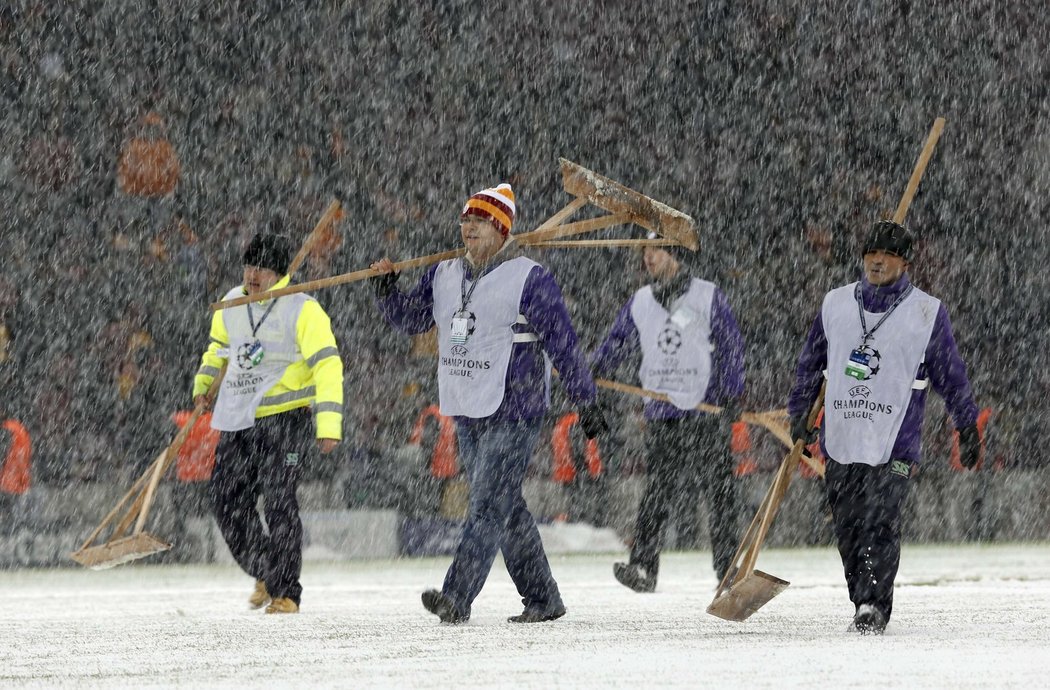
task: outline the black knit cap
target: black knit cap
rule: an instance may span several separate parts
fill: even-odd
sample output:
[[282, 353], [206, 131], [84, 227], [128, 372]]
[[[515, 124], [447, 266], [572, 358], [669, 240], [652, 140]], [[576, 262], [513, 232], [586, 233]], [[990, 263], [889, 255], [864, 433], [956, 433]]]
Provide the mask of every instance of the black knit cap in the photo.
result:
[[288, 241], [281, 235], [266, 233], [260, 233], [253, 237], [242, 257], [242, 265], [272, 270], [279, 275], [283, 275], [288, 268], [290, 251]]
[[890, 220], [882, 220], [874, 224], [868, 237], [863, 246], [862, 255], [879, 250], [895, 255], [910, 262], [912, 257], [912, 246], [913, 240], [911, 234], [905, 226]]

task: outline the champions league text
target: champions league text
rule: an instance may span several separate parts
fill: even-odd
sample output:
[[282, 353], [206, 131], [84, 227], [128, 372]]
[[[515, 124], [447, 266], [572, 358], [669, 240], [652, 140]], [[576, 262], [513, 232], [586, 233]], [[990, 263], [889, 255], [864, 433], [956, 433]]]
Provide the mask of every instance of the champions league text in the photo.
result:
[[649, 370], [650, 375], [658, 376], [667, 378], [670, 377], [698, 376], [699, 370], [695, 368], [680, 369], [678, 368], [654, 368]]
[[441, 357], [441, 366], [449, 369], [449, 375], [469, 378], [473, 378], [473, 374], [476, 369], [482, 371], [491, 369], [491, 362], [488, 360], [483, 361], [464, 358], [448, 357]]
[[242, 389], [246, 387], [253, 387], [262, 382], [264, 377], [258, 375], [246, 374], [240, 374], [234, 379], [227, 379], [225, 386], [230, 389]]
[[875, 421], [871, 413], [893, 414], [893, 405], [873, 402], [861, 399], [856, 400], [834, 400], [832, 406], [837, 411], [844, 411], [843, 419], [866, 419], [870, 421]]

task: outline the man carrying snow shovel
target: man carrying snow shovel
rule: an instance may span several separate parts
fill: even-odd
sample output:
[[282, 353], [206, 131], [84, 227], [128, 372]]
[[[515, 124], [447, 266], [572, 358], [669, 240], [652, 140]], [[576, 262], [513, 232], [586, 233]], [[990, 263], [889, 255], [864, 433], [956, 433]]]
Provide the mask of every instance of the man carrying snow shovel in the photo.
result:
[[[194, 397], [203, 396], [226, 360], [228, 364], [213, 411], [212, 426], [221, 432], [210, 486], [216, 521], [238, 565], [257, 582], [248, 604], [269, 614], [298, 613], [300, 604], [303, 532], [296, 490], [313, 437], [321, 453], [331, 453], [342, 437], [343, 399], [343, 368], [329, 318], [315, 299], [304, 294], [295, 294], [215, 312], [211, 323], [210, 342], [194, 381]], [[244, 283], [228, 292], [225, 299], [260, 293], [288, 285], [289, 248], [286, 239], [276, 234], [256, 234], [243, 254]], [[268, 535], [255, 507], [260, 493], [263, 497]]]
[[[664, 527], [680, 482], [688, 487], [690, 474], [695, 475], [706, 498], [714, 568], [720, 581], [730, 566], [738, 539], [737, 523], [739, 502], [730, 448], [731, 424], [740, 416], [740, 399], [744, 389], [744, 342], [726, 296], [714, 283], [696, 278], [681, 264], [688, 254], [680, 247], [645, 247], [643, 263], [653, 282], [639, 289], [621, 309], [607, 337], [592, 356], [592, 368], [596, 377], [611, 375], [629, 355], [641, 353], [639, 375], [643, 388], [667, 395], [671, 402], [647, 400], [645, 405], [648, 482], [638, 513], [629, 563], [615, 563], [614, 576], [622, 584], [638, 592], [653, 592], [656, 587]], [[725, 406], [722, 415], [711, 415], [695, 409], [700, 402]]]
[[385, 275], [372, 278], [381, 312], [393, 326], [412, 335], [437, 327], [439, 347], [438, 378], [441, 414], [455, 418], [458, 444], [471, 489], [467, 521], [441, 590], [431, 589], [422, 594], [423, 606], [446, 624], [465, 623], [470, 617], [472, 604], [484, 585], [497, 552], [502, 551], [505, 564], [522, 598], [525, 610], [508, 620], [515, 623], [545, 622], [560, 618], [567, 612], [551, 572], [535, 522], [522, 496], [522, 484], [549, 400], [552, 361], [570, 398], [577, 404], [584, 433], [591, 439], [608, 428], [595, 400], [596, 389], [558, 286], [548, 270], [518, 253], [510, 232], [515, 213], [514, 193], [508, 183], [478, 192], [467, 201], [460, 216], [461, 237], [468, 251], [466, 258], [446, 260], [429, 269], [409, 294], [398, 291], [392, 263], [386, 257], [371, 266]]
[[805, 418], [818, 394], [824, 370], [828, 371], [820, 443], [826, 462], [825, 482], [840, 554], [855, 615], [851, 628], [865, 634], [881, 634], [889, 621], [900, 554], [901, 510], [913, 471], [920, 461], [920, 436], [928, 384], [941, 395], [960, 435], [961, 463], [971, 469], [978, 463], [980, 450], [976, 421], [978, 411], [944, 304], [911, 284], [907, 272], [912, 255], [912, 238], [906, 227], [888, 220], [875, 223], [863, 247], [863, 279], [827, 293], [800, 355], [795, 384], [788, 403], [793, 439], [811, 441]]

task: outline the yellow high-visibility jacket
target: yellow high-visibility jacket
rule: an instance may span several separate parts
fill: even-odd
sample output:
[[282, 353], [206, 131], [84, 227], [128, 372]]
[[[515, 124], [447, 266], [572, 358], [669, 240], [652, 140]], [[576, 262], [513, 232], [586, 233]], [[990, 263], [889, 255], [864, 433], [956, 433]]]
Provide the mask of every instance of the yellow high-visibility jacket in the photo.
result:
[[[343, 401], [343, 367], [329, 317], [319, 303], [311, 299], [304, 303], [295, 324], [295, 344], [302, 358], [287, 367], [279, 381], [266, 392], [255, 414], [256, 419], [298, 408], [312, 405], [316, 424], [316, 438], [342, 440]], [[228, 357], [230, 339], [223, 315], [224, 309], [213, 314], [210, 331], [210, 342], [194, 380], [193, 397], [205, 394]], [[286, 275], [270, 289], [278, 289], [288, 285], [291, 279]], [[270, 302], [264, 301], [256, 304], [265, 307]]]

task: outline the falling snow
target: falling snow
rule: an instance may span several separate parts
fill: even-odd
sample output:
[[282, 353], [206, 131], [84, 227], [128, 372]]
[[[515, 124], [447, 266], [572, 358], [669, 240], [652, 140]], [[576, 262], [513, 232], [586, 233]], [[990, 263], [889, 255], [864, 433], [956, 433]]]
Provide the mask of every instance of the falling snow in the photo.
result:
[[[9, 597], [0, 625], [0, 684], [54, 686], [426, 686], [1039, 687], [1045, 680], [1045, 615], [1050, 602], [1050, 497], [1048, 324], [1050, 183], [1050, 17], [1043, 2], [754, 0], [470, 3], [255, 0], [166, 2], [13, 0], [0, 7], [0, 420], [18, 420], [32, 439], [31, 481], [15, 477], [14, 426], [0, 437], [0, 581]], [[302, 616], [278, 621], [244, 611], [245, 577], [208, 559], [184, 526], [207, 515], [204, 485], [172, 480], [159, 491], [155, 530], [180, 543], [159, 565], [104, 572], [18, 569], [26, 565], [59, 565], [175, 434], [172, 413], [192, 407], [192, 382], [208, 339], [209, 305], [241, 281], [240, 254], [255, 231], [271, 228], [301, 243], [334, 198], [346, 214], [308, 259], [298, 279], [311, 280], [361, 269], [383, 256], [402, 259], [459, 247], [458, 213], [470, 193], [506, 181], [517, 193], [516, 233], [534, 229], [568, 203], [557, 161], [567, 158], [696, 220], [700, 247], [686, 267], [723, 289], [746, 341], [747, 410], [783, 408], [807, 331], [826, 291], [858, 278], [858, 244], [874, 220], [893, 214], [933, 119], [948, 121], [906, 220], [918, 238], [910, 277], [946, 304], [979, 408], [992, 409], [985, 470], [971, 475], [949, 470], [953, 428], [942, 403], [932, 395], [923, 434], [923, 468], [906, 509], [905, 548], [893, 621], [884, 639], [847, 636], [845, 586], [831, 542], [815, 482], [797, 482], [771, 538], [770, 568], [797, 583], [746, 625], [725, 624], [702, 613], [714, 586], [698, 520], [695, 496], [680, 496], [667, 560], [657, 596], [635, 596], [611, 579], [612, 556], [558, 555], [554, 563], [571, 615], [558, 624], [520, 630], [503, 622], [516, 598], [499, 564], [464, 628], [439, 627], [418, 605], [421, 588], [439, 585], [447, 558], [307, 565]], [[345, 441], [331, 455], [306, 458], [303, 504], [311, 511], [384, 511], [421, 524], [454, 516], [463, 486], [434, 479], [426, 460], [438, 433], [428, 426], [417, 444], [407, 443], [419, 412], [438, 400], [431, 342], [399, 335], [385, 325], [365, 282], [315, 292], [331, 319], [345, 368]], [[604, 476], [556, 486], [550, 441], [540, 443], [526, 482], [539, 520], [590, 523], [629, 542], [645, 465], [639, 400], [606, 390], [600, 398], [615, 431], [603, 443]], [[624, 249], [533, 249], [561, 287], [584, 349], [595, 349], [627, 299], [648, 279], [636, 252]], [[748, 513], [755, 509], [783, 453], [777, 442], [756, 433], [752, 474], [742, 479]], [[556, 384], [542, 438], [573, 404]], [[644, 228], [600, 229], [592, 238], [644, 238]]]

